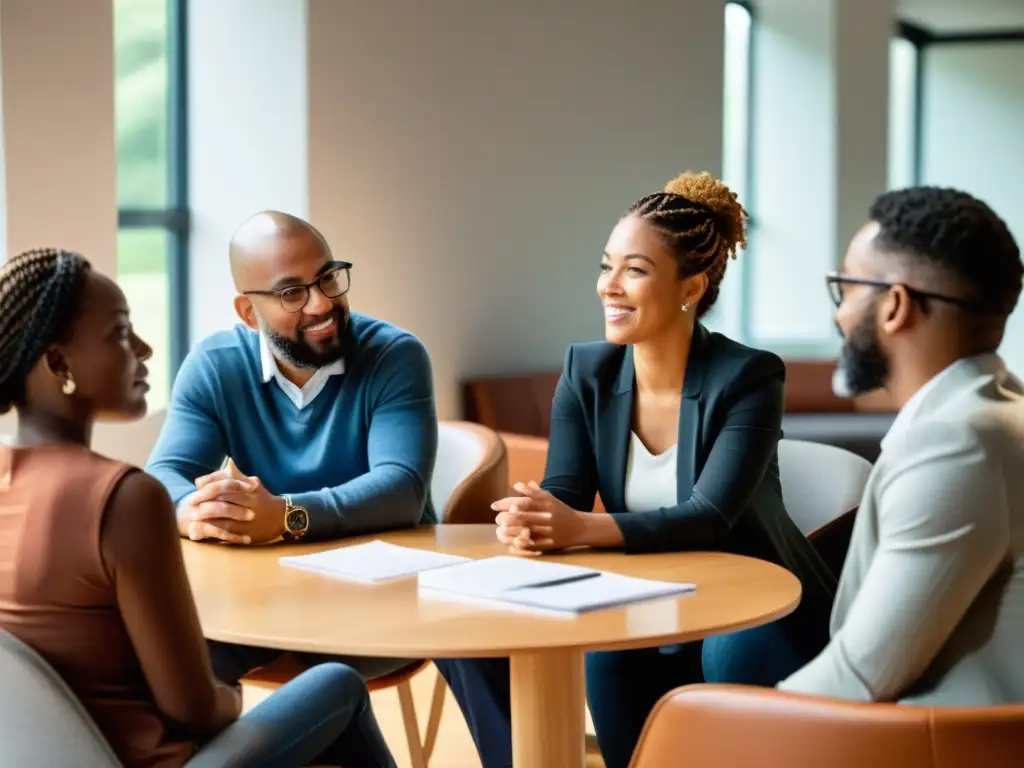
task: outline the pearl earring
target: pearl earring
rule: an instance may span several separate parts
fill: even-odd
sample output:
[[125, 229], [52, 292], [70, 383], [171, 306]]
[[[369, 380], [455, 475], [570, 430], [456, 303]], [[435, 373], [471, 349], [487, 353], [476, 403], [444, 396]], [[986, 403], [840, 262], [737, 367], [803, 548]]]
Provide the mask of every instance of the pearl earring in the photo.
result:
[[687, 312], [689, 308], [687, 303], [685, 303], [681, 305], [681, 311], [686, 312]]
[[62, 392], [68, 396], [72, 395], [77, 389], [77, 385], [71, 373], [68, 372], [66, 380], [62, 386]]

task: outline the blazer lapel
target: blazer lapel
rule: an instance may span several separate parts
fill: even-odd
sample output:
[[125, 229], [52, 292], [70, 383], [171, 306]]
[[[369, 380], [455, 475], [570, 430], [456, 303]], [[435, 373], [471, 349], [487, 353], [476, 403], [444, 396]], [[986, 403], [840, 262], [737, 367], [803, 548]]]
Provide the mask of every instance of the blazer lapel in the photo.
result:
[[603, 421], [604, 433], [601, 437], [602, 442], [607, 441], [607, 447], [599, 451], [599, 477], [604, 479], [601, 495], [606, 507], [611, 511], [625, 510], [625, 481], [633, 411], [635, 373], [634, 369], [632, 347], [627, 345], [624, 352], [619, 373], [614, 384], [611, 398], [607, 405]]
[[688, 359], [680, 405], [677, 441], [677, 503], [683, 503], [690, 498], [695, 482], [699, 440], [702, 431], [700, 397], [707, 368], [708, 331], [698, 322], [695, 327]]
[[[603, 479], [601, 494], [607, 508], [614, 511], [625, 509], [625, 484], [634, 404], [635, 374], [632, 346], [626, 346], [611, 397], [602, 420], [603, 433], [600, 440], [608, 446], [599, 450], [599, 477]], [[681, 396], [679, 422], [677, 437], [677, 504], [689, 500], [694, 485], [700, 435], [702, 431], [700, 397], [707, 369], [708, 332], [699, 322], [695, 328]]]

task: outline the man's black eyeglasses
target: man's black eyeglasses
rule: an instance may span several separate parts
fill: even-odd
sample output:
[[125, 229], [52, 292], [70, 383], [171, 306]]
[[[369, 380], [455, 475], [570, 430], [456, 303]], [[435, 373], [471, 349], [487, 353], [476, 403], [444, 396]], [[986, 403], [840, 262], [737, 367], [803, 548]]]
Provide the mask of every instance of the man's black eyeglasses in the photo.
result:
[[350, 288], [350, 270], [353, 265], [348, 262], [331, 262], [327, 269], [314, 281], [306, 284], [292, 285], [276, 290], [259, 290], [243, 291], [242, 295], [252, 295], [275, 296], [279, 299], [283, 309], [289, 312], [298, 312], [305, 308], [309, 300], [309, 290], [315, 286], [329, 299], [337, 298], [345, 294]]
[[923, 302], [928, 299], [942, 301], [959, 306], [970, 311], [988, 313], [993, 312], [991, 308], [975, 301], [918, 290], [899, 282], [891, 282], [866, 278], [859, 278], [837, 273], [830, 273], [825, 278], [831, 299], [837, 308], [843, 303], [844, 285], [850, 284], [857, 285], [865, 285], [887, 290], [898, 285], [903, 287], [909, 296]]

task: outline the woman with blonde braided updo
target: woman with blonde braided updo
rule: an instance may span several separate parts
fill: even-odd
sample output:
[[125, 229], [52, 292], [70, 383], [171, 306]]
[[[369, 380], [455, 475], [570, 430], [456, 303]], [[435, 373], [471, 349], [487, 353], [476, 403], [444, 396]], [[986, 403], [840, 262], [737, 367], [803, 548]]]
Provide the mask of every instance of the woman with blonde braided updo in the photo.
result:
[[[788, 515], [782, 499], [777, 454], [783, 408], [784, 364], [776, 355], [744, 346], [706, 328], [701, 321], [716, 301], [729, 262], [745, 243], [745, 213], [734, 192], [709, 174], [687, 172], [631, 205], [612, 231], [601, 258], [596, 290], [603, 306], [606, 341], [571, 345], [554, 397], [545, 477], [539, 484], [527, 478], [514, 485], [514, 495], [495, 501], [497, 537], [514, 551], [533, 554], [579, 546], [617, 548], [629, 553], [701, 550], [727, 551], [772, 561], [794, 572], [804, 586], [801, 606], [789, 617], [765, 626], [671, 647], [587, 654], [587, 697], [606, 768], [626, 768], [649, 711], [661, 696], [674, 687], [703, 680], [772, 686], [811, 659], [825, 646], [836, 579]], [[508, 664], [504, 659], [436, 661], [465, 712], [485, 768], [511, 766]], [[591, 514], [598, 494], [609, 514]]]
[[0, 268], [0, 412], [15, 407], [19, 421], [13, 446], [0, 446], [0, 629], [38, 651], [60, 674], [99, 727], [114, 755], [106, 756], [127, 768], [180, 768], [196, 757], [202, 765], [295, 768], [313, 763], [365, 768], [391, 768], [395, 765], [375, 722], [364, 681], [352, 668], [336, 663], [311, 668], [240, 719], [240, 690], [215, 680], [184, 567], [173, 506], [166, 490], [154, 477], [89, 450], [92, 425], [98, 419], [140, 419], [146, 412], [147, 362], [153, 350], [132, 331], [126, 299], [115, 282], [93, 270], [81, 255], [57, 249], [38, 249], [16, 256]]

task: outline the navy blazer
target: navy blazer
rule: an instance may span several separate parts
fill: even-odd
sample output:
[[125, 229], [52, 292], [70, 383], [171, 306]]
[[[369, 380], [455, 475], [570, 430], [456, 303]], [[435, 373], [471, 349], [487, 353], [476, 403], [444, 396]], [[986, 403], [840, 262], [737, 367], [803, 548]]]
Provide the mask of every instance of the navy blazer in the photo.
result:
[[745, 346], [696, 324], [681, 395], [677, 452], [677, 505], [657, 509], [627, 512], [624, 503], [627, 459], [632, 428], [635, 379], [632, 348], [601, 341], [570, 346], [553, 400], [547, 464], [542, 486], [573, 509], [591, 511], [597, 492], [620, 528], [627, 553], [697, 550], [718, 550], [760, 558], [784, 566], [800, 579], [804, 591], [798, 612], [810, 620], [807, 629], [822, 648], [827, 641], [829, 615], [836, 588], [835, 577], [787, 513], [783, 502], [777, 456], [784, 401], [785, 365], [777, 355]]

